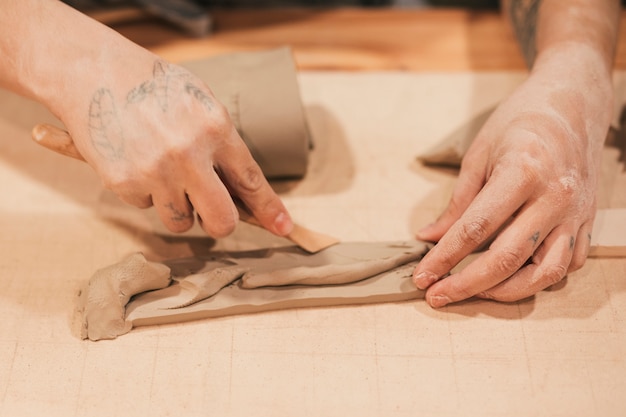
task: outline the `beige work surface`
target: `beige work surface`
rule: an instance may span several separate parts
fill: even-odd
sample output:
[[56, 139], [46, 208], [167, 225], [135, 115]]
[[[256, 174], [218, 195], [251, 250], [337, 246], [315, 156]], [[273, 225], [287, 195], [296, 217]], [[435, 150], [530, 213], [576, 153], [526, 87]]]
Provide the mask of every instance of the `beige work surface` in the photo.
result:
[[[288, 243], [243, 225], [233, 237], [216, 243], [196, 235], [169, 237], [160, 233], [152, 213], [126, 207], [102, 189], [100, 182], [88, 166], [39, 148], [28, 139], [32, 124], [53, 120], [37, 106], [4, 92], [0, 93], [0, 251], [0, 416], [106, 416], [505, 416], [625, 416], [626, 397], [626, 259], [593, 259], [556, 288], [513, 305], [473, 300], [434, 311], [422, 301], [333, 308], [298, 309], [136, 329], [114, 341], [79, 341], [73, 316], [79, 290], [97, 268], [112, 264], [131, 252], [142, 250], [152, 261], [207, 252], [210, 248], [243, 249]], [[297, 222], [348, 241], [410, 240], [417, 229], [436, 216], [447, 202], [455, 172], [421, 167], [414, 157], [505, 97], [524, 77], [523, 73], [442, 74], [306, 72], [299, 75], [305, 108], [316, 145], [306, 179], [277, 186]], [[626, 207], [626, 177], [618, 149], [606, 148], [600, 207]], [[616, 75], [616, 87], [624, 99], [626, 74]]]

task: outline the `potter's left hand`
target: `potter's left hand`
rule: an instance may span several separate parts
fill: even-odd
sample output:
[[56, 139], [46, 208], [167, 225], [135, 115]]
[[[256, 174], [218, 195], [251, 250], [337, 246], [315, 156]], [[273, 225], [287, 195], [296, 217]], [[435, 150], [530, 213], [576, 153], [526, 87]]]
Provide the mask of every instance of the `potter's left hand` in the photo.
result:
[[[417, 233], [419, 239], [439, 242], [419, 264], [414, 273], [414, 282], [420, 289], [427, 289], [426, 300], [434, 308], [475, 296], [503, 301], [514, 301], [528, 297], [562, 280], [566, 274], [581, 267], [587, 257], [595, 212], [597, 180], [600, 151], [610, 123], [612, 108], [610, 76], [604, 73], [600, 76], [589, 67], [590, 79], [582, 70], [580, 76], [564, 77], [557, 59], [554, 65], [547, 63], [536, 68], [526, 82], [507, 100], [500, 105], [481, 130], [463, 161], [458, 180], [449, 205], [438, 220]], [[461, 260], [494, 237], [493, 241], [486, 251], [460, 271], [447, 275]]]

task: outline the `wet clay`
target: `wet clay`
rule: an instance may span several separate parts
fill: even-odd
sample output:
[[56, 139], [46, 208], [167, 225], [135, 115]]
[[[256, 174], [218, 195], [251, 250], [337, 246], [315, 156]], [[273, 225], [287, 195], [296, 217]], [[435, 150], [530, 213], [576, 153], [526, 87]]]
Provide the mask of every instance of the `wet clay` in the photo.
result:
[[422, 245], [416, 246], [412, 243], [386, 244], [379, 245], [367, 243], [349, 242], [321, 253], [316, 257], [299, 257], [298, 263], [294, 265], [293, 258], [280, 253], [275, 253], [255, 263], [255, 267], [242, 277], [242, 287], [247, 288], [256, 288], [266, 286], [299, 285], [328, 285], [345, 284], [387, 271], [404, 264], [420, 259], [424, 252]]
[[[389, 302], [420, 298], [424, 294], [414, 286], [410, 277], [415, 266], [430, 246], [422, 242], [393, 242], [359, 243], [338, 243], [313, 255], [295, 246], [243, 252], [224, 252], [205, 257], [186, 258], [167, 261], [162, 264], [149, 262], [140, 254], [135, 254], [119, 263], [97, 271], [89, 282], [83, 316], [83, 337], [93, 340], [110, 339], [126, 333], [136, 326], [155, 325], [231, 315], [252, 313], [291, 308]], [[139, 273], [141, 283], [131, 288], [128, 284], [133, 275]]]
[[93, 340], [114, 338], [118, 335], [128, 332], [131, 328], [131, 324], [124, 320], [125, 306], [133, 295], [147, 291], [164, 288], [170, 284], [170, 268], [160, 263], [150, 262], [140, 253], [134, 253], [118, 263], [96, 271], [90, 280], [87, 289], [82, 292], [82, 320], [81, 337]]

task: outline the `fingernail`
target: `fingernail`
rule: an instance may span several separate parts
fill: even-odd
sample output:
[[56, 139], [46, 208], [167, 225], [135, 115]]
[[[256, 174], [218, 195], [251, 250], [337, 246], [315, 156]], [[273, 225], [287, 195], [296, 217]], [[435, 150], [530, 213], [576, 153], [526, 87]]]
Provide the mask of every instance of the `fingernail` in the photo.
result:
[[285, 213], [281, 211], [276, 217], [274, 221], [274, 227], [277, 233], [281, 236], [285, 236], [292, 232], [294, 226], [292, 221], [290, 217]]
[[417, 288], [423, 290], [427, 288], [432, 284], [438, 280], [438, 278], [435, 274], [431, 272], [426, 271], [418, 274], [413, 277], [413, 281]]
[[428, 301], [432, 308], [439, 308], [444, 306], [450, 303], [451, 301], [447, 296], [443, 295], [433, 295], [429, 297]]

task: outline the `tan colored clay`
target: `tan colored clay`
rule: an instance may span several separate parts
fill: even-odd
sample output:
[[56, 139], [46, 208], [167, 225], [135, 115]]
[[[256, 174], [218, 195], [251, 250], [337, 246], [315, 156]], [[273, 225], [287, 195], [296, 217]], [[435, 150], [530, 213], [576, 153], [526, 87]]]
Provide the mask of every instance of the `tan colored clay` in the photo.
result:
[[300, 95], [295, 64], [290, 48], [284, 47], [269, 50], [249, 52], [231, 53], [181, 64], [208, 84], [218, 100], [225, 105], [235, 126], [267, 178], [301, 177], [306, 174], [312, 144]]
[[167, 287], [170, 283], [170, 268], [163, 264], [147, 261], [141, 253], [136, 253], [129, 256], [118, 263], [96, 271], [90, 280], [87, 288], [81, 296], [84, 303], [82, 307], [83, 320], [81, 332], [82, 337], [94, 340], [115, 338], [117, 335], [127, 333], [133, 325], [124, 319], [125, 307], [133, 295], [148, 291]]
[[[272, 249], [217, 254], [204, 258], [195, 257], [168, 261], [164, 264], [148, 263], [142, 255], [135, 254], [119, 263], [97, 271], [90, 281], [84, 311], [84, 337], [93, 340], [114, 338], [129, 331], [136, 326], [178, 322], [205, 318], [289, 308], [386, 302], [406, 300], [423, 296], [411, 282], [411, 275], [416, 263], [429, 248], [424, 242], [388, 242], [384, 243], [341, 243], [315, 254], [310, 254], [295, 246]], [[257, 288], [244, 288], [247, 280], [255, 284]], [[126, 305], [133, 294], [133, 301]], [[170, 286], [170, 270], [173, 280]]]

